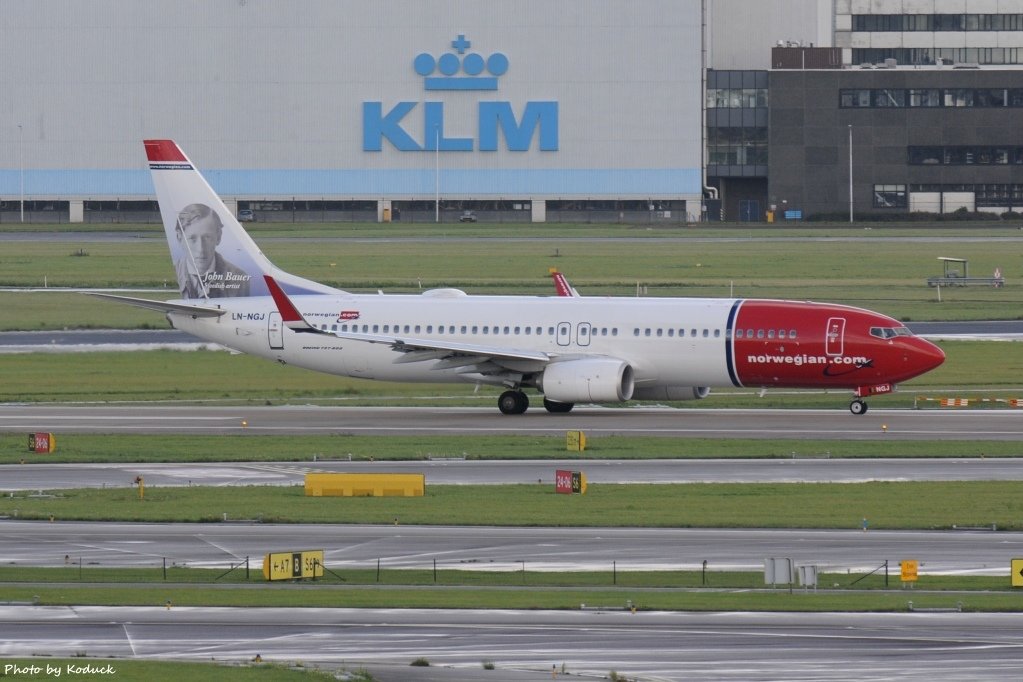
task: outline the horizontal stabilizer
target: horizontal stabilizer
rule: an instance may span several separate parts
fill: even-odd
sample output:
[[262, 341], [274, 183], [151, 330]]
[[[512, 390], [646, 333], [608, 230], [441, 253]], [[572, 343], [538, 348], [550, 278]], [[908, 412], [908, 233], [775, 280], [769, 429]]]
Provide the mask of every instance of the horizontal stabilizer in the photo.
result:
[[198, 317], [218, 317], [224, 315], [227, 311], [223, 309], [214, 307], [161, 301], [96, 292], [83, 292], [89, 295], [135, 306], [167, 313], [182, 313]]

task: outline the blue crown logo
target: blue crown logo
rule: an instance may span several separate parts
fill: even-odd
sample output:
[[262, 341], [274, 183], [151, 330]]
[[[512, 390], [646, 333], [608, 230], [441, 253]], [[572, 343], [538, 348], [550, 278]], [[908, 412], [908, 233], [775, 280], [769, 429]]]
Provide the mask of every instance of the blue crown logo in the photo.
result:
[[[494, 53], [485, 59], [478, 53], [465, 54], [466, 50], [471, 47], [471, 42], [465, 39], [465, 35], [461, 34], [450, 44], [457, 53], [446, 53], [435, 59], [433, 55], [421, 52], [413, 61], [415, 72], [424, 78], [426, 90], [497, 90], [497, 79], [507, 71], [509, 64], [507, 56], [499, 52]], [[440, 75], [430, 75], [439, 71]], [[485, 69], [488, 75], [482, 75]], [[458, 75], [460, 71], [466, 75]]]

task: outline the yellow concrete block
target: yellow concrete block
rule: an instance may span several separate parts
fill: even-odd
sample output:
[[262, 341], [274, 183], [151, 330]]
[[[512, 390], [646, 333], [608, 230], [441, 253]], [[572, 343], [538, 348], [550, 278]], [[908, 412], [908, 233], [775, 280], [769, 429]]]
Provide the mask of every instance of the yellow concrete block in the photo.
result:
[[338, 496], [349, 497], [372, 496], [423, 496], [425, 492], [425, 474], [370, 473], [308, 473], [305, 477], [305, 496]]

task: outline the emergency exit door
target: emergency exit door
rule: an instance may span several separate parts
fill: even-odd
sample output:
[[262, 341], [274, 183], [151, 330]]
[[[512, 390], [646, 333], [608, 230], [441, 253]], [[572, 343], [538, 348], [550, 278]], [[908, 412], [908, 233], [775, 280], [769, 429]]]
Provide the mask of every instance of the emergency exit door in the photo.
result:
[[845, 318], [832, 317], [828, 319], [825, 344], [825, 351], [828, 356], [841, 356], [844, 351], [844, 334], [846, 323]]
[[268, 339], [270, 349], [283, 349], [283, 326], [280, 312], [275, 311], [268, 314]]

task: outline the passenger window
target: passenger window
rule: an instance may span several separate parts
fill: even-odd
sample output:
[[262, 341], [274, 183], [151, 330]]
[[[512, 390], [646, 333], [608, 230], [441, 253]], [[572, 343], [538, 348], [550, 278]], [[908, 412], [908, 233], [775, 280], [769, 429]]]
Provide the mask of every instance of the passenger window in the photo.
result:
[[713, 333], [714, 338], [720, 338], [720, 329], [715, 329], [714, 328]]
[[779, 330], [778, 335], [780, 339], [785, 339], [786, 337], [786, 330]]
[[618, 329], [616, 328], [612, 328], [611, 333], [612, 336], [615, 337], [618, 335]]
[[790, 339], [794, 339], [798, 336], [796, 330], [792, 329], [789, 332], [789, 337]]
[[771, 329], [773, 330], [768, 330], [768, 339], [774, 339], [775, 337], [775, 330]]
[[462, 325], [460, 328], [461, 335], [462, 334], [466, 334], [467, 332], [467, 327], [466, 325]]
[[759, 329], [758, 331], [757, 329], [757, 339], [763, 339], [765, 336], [765, 332], [763, 329]]
[[674, 329], [672, 328], [670, 328], [666, 331], [668, 331], [668, 336], [670, 337], [674, 337]]
[[650, 328], [646, 328], [644, 331], [644, 336], [649, 337], [651, 336], [651, 330]]
[[703, 329], [703, 337], [706, 338], [709, 336], [708, 329]]
[[421, 325], [415, 325], [414, 330], [415, 333], [418, 334], [421, 332]]

